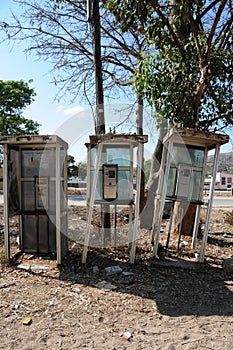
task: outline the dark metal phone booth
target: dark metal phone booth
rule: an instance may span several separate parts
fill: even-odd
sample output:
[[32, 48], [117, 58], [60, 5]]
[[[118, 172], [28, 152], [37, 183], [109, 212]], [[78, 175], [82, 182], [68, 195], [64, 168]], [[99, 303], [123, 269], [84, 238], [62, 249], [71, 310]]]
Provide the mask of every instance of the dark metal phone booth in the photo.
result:
[[60, 264], [67, 250], [67, 192], [66, 188], [67, 180], [67, 169], [66, 165], [67, 143], [57, 136], [27, 135], [29, 136], [4, 136], [0, 137], [0, 142], [4, 147], [3, 189], [4, 193], [4, 238], [6, 259], [10, 260], [9, 218], [15, 216], [19, 216], [19, 247], [21, 251], [28, 253], [43, 255], [44, 254], [56, 254], [57, 263]]

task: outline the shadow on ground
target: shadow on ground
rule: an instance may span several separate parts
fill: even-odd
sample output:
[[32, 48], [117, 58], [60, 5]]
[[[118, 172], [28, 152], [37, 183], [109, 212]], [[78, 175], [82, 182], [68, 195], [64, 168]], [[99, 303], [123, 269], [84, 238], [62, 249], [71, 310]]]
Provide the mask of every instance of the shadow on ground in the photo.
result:
[[[181, 259], [157, 260], [153, 258], [142, 261], [137, 261], [135, 265], [131, 265], [127, 262], [119, 261], [119, 258], [113, 254], [111, 259], [105, 256], [106, 252], [96, 249], [89, 252], [87, 264], [82, 266], [80, 254], [69, 257], [69, 262], [66, 266], [60, 267], [60, 279], [64, 280], [68, 280], [74, 283], [83, 284], [89, 286], [96, 287], [99, 282], [101, 286], [109, 283], [115, 288], [114, 292], [126, 293], [154, 300], [160, 313], [164, 315], [176, 317], [185, 315], [204, 316], [218, 315], [233, 316], [233, 282], [231, 277], [227, 275], [221, 267], [213, 267], [185, 261]], [[105, 267], [119, 265], [127, 275], [121, 273], [109, 276], [106, 276]]]

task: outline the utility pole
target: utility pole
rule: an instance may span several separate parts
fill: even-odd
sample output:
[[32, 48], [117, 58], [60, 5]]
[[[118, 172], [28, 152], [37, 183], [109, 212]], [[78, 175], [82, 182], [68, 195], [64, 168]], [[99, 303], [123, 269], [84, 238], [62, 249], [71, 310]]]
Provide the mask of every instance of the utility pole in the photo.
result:
[[96, 117], [97, 115], [95, 129], [96, 134], [104, 134], [105, 132], [104, 102], [103, 84], [102, 71], [101, 47], [100, 19], [99, 0], [87, 0], [87, 15], [88, 21], [92, 24], [94, 52], [93, 53], [94, 57], [95, 77], [96, 99]]
[[[95, 134], [105, 134], [105, 127], [104, 104], [103, 82], [102, 71], [101, 43], [100, 19], [99, 0], [87, 0], [87, 20], [91, 23], [93, 32], [93, 40], [94, 50], [93, 54], [94, 56], [95, 78], [96, 102], [96, 113]], [[102, 226], [104, 229], [104, 247], [108, 239], [109, 241], [111, 234], [110, 231], [111, 224], [110, 221], [110, 209], [109, 204], [101, 204], [101, 218]]]

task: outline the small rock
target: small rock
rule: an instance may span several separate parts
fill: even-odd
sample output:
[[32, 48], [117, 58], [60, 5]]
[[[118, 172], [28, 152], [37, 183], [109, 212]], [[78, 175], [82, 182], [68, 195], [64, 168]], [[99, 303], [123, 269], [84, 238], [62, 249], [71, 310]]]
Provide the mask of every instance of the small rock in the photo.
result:
[[228, 258], [224, 260], [222, 264], [222, 266], [225, 272], [228, 273], [233, 273], [233, 258]]
[[33, 265], [35, 266], [31, 266], [31, 271], [35, 272], [38, 271], [42, 271], [40, 272], [47, 271], [49, 270], [49, 267], [44, 265]]
[[132, 272], [123, 271], [122, 274], [125, 276], [132, 276], [135, 274]]
[[98, 266], [93, 266], [93, 273], [95, 274], [99, 273], [99, 269]]
[[96, 284], [94, 284], [95, 287], [106, 290], [106, 291], [110, 291], [115, 289], [118, 287], [116, 286], [115, 286], [109, 282], [108, 282], [104, 280]]
[[186, 247], [189, 243], [187, 241], [183, 240], [181, 244], [181, 246]]
[[28, 271], [31, 271], [31, 264], [27, 263], [21, 263], [23, 264], [19, 264], [17, 267], [17, 269]]

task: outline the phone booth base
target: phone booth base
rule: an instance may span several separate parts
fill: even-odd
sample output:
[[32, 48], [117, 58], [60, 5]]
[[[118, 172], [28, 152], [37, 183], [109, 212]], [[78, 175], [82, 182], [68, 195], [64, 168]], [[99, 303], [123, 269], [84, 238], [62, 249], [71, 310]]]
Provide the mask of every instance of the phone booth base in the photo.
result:
[[13, 137], [13, 136], [0, 137], [0, 142], [4, 147], [4, 172], [3, 176], [4, 204], [4, 236], [6, 259], [10, 260], [9, 218], [18, 217], [19, 225], [19, 248], [22, 252], [39, 255], [54, 255], [57, 259], [58, 264], [60, 264], [67, 251], [67, 214], [66, 185], [67, 181], [66, 172], [66, 163], [67, 145], [63, 140], [56, 136], [51, 136], [30, 135]]

